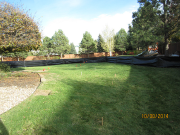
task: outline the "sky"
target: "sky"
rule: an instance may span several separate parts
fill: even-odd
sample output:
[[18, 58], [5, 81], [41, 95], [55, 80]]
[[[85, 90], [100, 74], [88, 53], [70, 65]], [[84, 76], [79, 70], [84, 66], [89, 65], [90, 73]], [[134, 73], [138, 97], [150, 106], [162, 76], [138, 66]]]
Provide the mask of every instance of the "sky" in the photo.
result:
[[[20, 5], [33, 17], [35, 21], [39, 23], [40, 29], [42, 33], [42, 40], [46, 36], [51, 38], [58, 29], [61, 29], [70, 42], [68, 43], [74, 43], [75, 46], [79, 46], [79, 44], [83, 37], [83, 35], [87, 30], [95, 41], [100, 33], [101, 35], [107, 24], [111, 31], [113, 28], [116, 34], [122, 27], [128, 32], [128, 24], [131, 24], [132, 20], [132, 12], [136, 12], [139, 7], [139, 3], [135, 0], [78, 0], [6, 0], [7, 2], [16, 4]], [[76, 47], [77, 52], [78, 51], [78, 47]]]

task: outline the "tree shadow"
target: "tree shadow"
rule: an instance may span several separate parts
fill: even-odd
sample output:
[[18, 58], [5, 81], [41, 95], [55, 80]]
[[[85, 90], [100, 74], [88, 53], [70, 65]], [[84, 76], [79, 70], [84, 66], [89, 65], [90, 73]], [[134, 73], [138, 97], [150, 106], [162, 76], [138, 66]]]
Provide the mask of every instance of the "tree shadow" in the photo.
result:
[[9, 135], [9, 133], [1, 120], [0, 118], [0, 135]]
[[11, 71], [21, 71], [25, 70], [25, 67], [20, 67], [16, 68], [11, 68]]
[[[178, 128], [175, 130], [171, 128], [174, 126], [174, 128], [179, 126], [178, 122], [180, 119], [178, 115], [180, 100], [178, 96], [180, 93], [178, 90], [174, 91], [179, 84], [172, 81], [168, 84], [169, 80], [167, 79], [162, 82], [164, 75], [162, 71], [154, 67], [147, 67], [131, 65], [125, 70], [121, 70], [121, 67], [126, 65], [114, 64], [114, 68], [120, 67], [116, 75], [122, 78], [115, 78], [113, 70], [111, 71], [112, 77], [105, 73], [106, 77], [104, 78], [97, 76], [94, 78], [84, 78], [83, 80], [76, 78], [68, 78], [68, 80], [60, 80], [59, 83], [65, 85], [62, 87], [67, 87], [68, 91], [64, 92], [66, 96], [61, 95], [62, 86], [59, 87], [59, 93], [49, 96], [50, 98], [54, 96], [57, 101], [52, 112], [47, 113], [47, 120], [33, 127], [32, 134], [63, 134], [61, 135], [77, 134], [81, 135], [88, 134], [136, 134], [160, 134], [164, 133], [170, 134], [178, 132]], [[142, 114], [168, 114], [170, 115], [168, 119], [160, 119], [142, 118]], [[62, 103], [61, 98], [66, 98], [65, 102]], [[158, 76], [161, 81], [156, 81]], [[171, 92], [167, 89], [171, 87]], [[93, 79], [96, 79], [93, 84]], [[170, 123], [171, 120], [175, 123]], [[178, 78], [176, 81], [180, 82]], [[176, 98], [173, 96], [177, 94]], [[165, 77], [169, 77], [166, 74]]]
[[[165, 124], [171, 119], [143, 119], [141, 114], [170, 114], [174, 113], [173, 116], [177, 115], [177, 113], [171, 111], [175, 109], [180, 102], [176, 103], [176, 106], [168, 106], [169, 102], [164, 103], [160, 95], [167, 96], [169, 92], [161, 91], [165, 89], [161, 85], [160, 87], [153, 80], [150, 76], [144, 78], [151, 82], [144, 84], [141, 83], [142, 79], [140, 75], [141, 70], [140, 72], [139, 68], [143, 68], [138, 66], [131, 66], [130, 73], [128, 79], [120, 82], [120, 81], [113, 80], [111, 77], [95, 79], [107, 82], [103, 85], [96, 83], [91, 83], [91, 81], [79, 81], [75, 79], [61, 80], [65, 85], [71, 87], [71, 91], [64, 105], [65, 107], [57, 109], [55, 114], [49, 122], [40, 130], [38, 130], [38, 134], [41, 133], [49, 133], [53, 131], [56, 134], [150, 134], [160, 134], [164, 128], [169, 133], [173, 133], [172, 125]], [[145, 76], [148, 75], [148, 72], [154, 70], [154, 72], [158, 74], [158, 69], [153, 67], [149, 68], [143, 67]], [[156, 86], [162, 90], [155, 89], [150, 91], [151, 87], [156, 88]], [[104, 126], [102, 126], [102, 116], [104, 120]], [[156, 128], [159, 124], [162, 127]], [[166, 107], [169, 107], [168, 112]], [[112, 79], [114, 83], [112, 86]], [[116, 66], [122, 66], [121, 64]]]

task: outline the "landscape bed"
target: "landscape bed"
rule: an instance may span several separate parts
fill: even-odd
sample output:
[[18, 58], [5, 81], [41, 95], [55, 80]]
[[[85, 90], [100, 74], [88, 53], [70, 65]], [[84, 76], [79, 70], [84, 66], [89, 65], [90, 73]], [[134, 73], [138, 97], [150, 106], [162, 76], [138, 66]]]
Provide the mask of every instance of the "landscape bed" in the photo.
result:
[[[80, 63], [46, 66], [13, 68], [12, 71], [20, 71], [27, 70], [36, 71], [45, 69], [46, 72], [41, 72], [46, 80], [37, 88], [41, 90], [50, 90], [53, 92], [48, 96], [37, 96], [33, 95], [15, 107], [0, 116], [0, 134], [48, 134], [60, 134], [64, 135], [75, 134], [119, 134], [117, 135], [126, 134], [144, 135], [147, 134], [180, 134], [180, 116], [179, 114], [180, 110], [179, 106], [180, 102], [180, 93], [179, 89], [180, 83], [180, 68], [161, 68], [119, 64], [103, 62], [101, 63]], [[151, 114], [157, 114], [157, 118], [150, 118]], [[158, 118], [159, 114], [163, 114], [163, 117]], [[149, 118], [143, 118], [147, 115], [149, 114]]]

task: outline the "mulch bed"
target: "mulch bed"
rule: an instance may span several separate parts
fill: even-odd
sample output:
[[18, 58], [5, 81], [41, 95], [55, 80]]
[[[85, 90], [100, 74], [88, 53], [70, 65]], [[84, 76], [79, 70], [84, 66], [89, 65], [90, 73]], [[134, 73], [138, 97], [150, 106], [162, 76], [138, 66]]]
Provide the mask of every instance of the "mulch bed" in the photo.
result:
[[20, 72], [14, 71], [16, 72], [12, 72], [10, 77], [6, 78], [4, 77], [0, 79], [0, 87], [14, 86], [21, 87], [26, 87], [27, 85], [29, 86], [38, 85], [36, 84], [40, 82], [40, 75], [39, 77], [38, 73], [24, 72]]

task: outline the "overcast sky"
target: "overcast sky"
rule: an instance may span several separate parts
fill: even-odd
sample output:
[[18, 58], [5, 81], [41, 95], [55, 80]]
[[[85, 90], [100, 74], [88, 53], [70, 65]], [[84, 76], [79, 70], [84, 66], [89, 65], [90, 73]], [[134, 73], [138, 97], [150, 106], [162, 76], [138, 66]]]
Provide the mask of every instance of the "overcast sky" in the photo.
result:
[[[69, 40], [69, 43], [73, 42], [76, 47], [78, 46], [82, 39], [84, 33], [87, 31], [92, 35], [93, 39], [97, 39], [99, 34], [104, 30], [106, 25], [108, 25], [110, 29], [114, 29], [115, 32], [118, 32], [122, 27], [128, 32], [128, 26], [132, 21], [132, 12], [138, 11], [139, 3], [135, 0], [7, 0], [8, 2], [17, 4], [22, 5], [26, 11], [28, 10], [31, 15], [35, 17], [35, 21], [37, 21], [40, 23], [42, 34], [43, 37], [47, 36], [51, 38], [55, 32], [59, 29], [63, 30], [64, 33]], [[76, 50], [79, 48], [77, 47]]]

